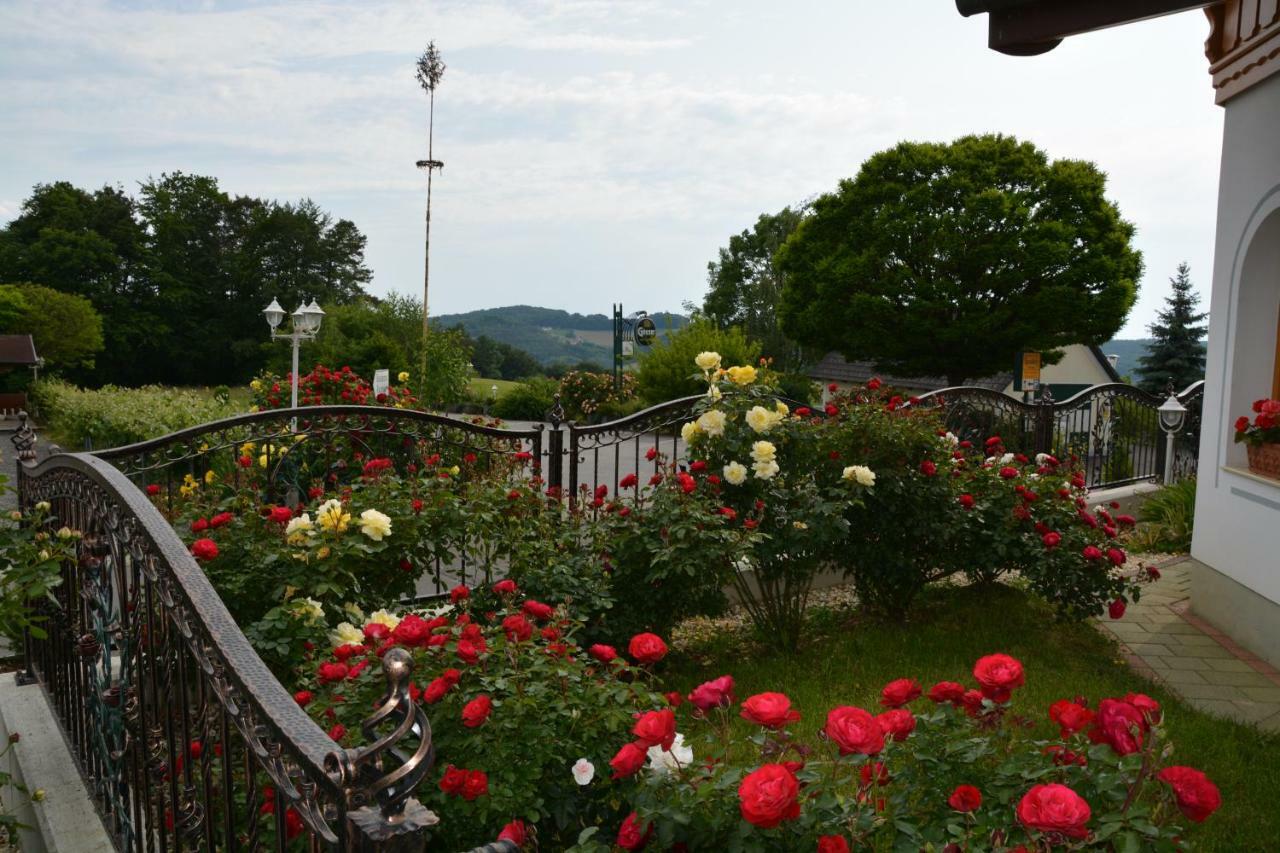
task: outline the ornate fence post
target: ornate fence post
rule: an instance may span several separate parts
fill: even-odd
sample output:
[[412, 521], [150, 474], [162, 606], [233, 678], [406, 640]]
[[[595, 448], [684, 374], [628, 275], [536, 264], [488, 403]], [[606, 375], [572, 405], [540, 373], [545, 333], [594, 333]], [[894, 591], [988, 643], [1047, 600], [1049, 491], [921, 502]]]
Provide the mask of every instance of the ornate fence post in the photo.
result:
[[[402, 648], [392, 648], [383, 657], [383, 666], [387, 681], [387, 692], [377, 710], [362, 722], [361, 729], [367, 742], [365, 746], [335, 752], [326, 759], [326, 768], [343, 788], [349, 806], [346, 831], [349, 843], [344, 849], [357, 853], [419, 853], [425, 849], [427, 829], [439, 822], [439, 817], [410, 794], [430, 770], [435, 756], [428, 717], [408, 695], [412, 665], [410, 654]], [[411, 756], [399, 748], [406, 740], [417, 737], [417, 745]], [[378, 728], [389, 722], [393, 727], [381, 734]]]
[[1053, 452], [1054, 428], [1054, 403], [1052, 395], [1047, 386], [1041, 389], [1041, 396], [1035, 408], [1034, 449], [1035, 454]]
[[[37, 436], [29, 421], [28, 413], [24, 410], [18, 413], [19, 427], [9, 439], [15, 448], [16, 474], [16, 493], [18, 509], [25, 514], [28, 508], [26, 497], [26, 469], [35, 463], [37, 456], [35, 448]], [[23, 653], [24, 663], [23, 670], [17, 673], [15, 680], [19, 686], [35, 683], [37, 679], [33, 667], [32, 646], [29, 631], [23, 630]]]
[[561, 427], [564, 416], [564, 411], [558, 392], [554, 397], [554, 403], [548, 414], [550, 425], [547, 447], [547, 471], [546, 481], [549, 489], [563, 489], [563, 434]]

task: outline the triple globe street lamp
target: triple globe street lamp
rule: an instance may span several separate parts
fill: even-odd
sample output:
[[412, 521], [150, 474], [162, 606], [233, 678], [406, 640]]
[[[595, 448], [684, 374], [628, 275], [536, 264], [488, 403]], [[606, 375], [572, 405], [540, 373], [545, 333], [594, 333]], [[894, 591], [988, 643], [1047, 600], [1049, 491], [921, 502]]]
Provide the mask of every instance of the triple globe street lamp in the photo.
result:
[[277, 332], [284, 319], [286, 312], [274, 297], [263, 313], [270, 327], [272, 340], [285, 339], [292, 341], [291, 408], [297, 409], [298, 403], [299, 365], [299, 346], [303, 340], [314, 340], [318, 332], [325, 313], [314, 299], [308, 304], [304, 302], [293, 312], [290, 332]]

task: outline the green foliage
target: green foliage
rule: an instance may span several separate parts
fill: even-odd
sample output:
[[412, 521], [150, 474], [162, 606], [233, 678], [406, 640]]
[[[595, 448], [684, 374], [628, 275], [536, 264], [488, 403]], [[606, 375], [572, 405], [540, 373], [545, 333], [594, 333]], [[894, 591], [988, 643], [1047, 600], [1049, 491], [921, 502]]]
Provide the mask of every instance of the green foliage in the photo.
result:
[[[422, 338], [420, 300], [393, 293], [376, 301], [363, 297], [349, 304], [327, 304], [323, 306], [326, 313], [319, 333], [314, 341], [301, 343], [300, 358], [302, 365], [323, 364], [337, 368], [348, 366], [362, 377], [372, 377], [376, 369], [388, 369], [393, 377], [401, 371], [415, 371], [419, 363]], [[291, 366], [291, 353], [288, 344], [277, 343], [273, 347], [268, 369], [277, 374], [286, 375]]]
[[432, 327], [423, 339], [422, 365], [419, 369], [421, 381], [414, 384], [420, 389], [418, 396], [424, 408], [437, 410], [444, 410], [466, 399], [471, 371], [468, 352], [462, 334], [456, 330], [441, 330]]
[[637, 399], [635, 375], [623, 372], [620, 388], [615, 389], [612, 374], [580, 371], [569, 371], [562, 378], [558, 389], [567, 420], [586, 422], [597, 419], [602, 413], [623, 411], [622, 407]]
[[136, 200], [109, 186], [90, 194], [65, 182], [35, 186], [20, 215], [0, 230], [0, 281], [27, 281], [88, 299], [102, 318], [105, 347], [91, 369], [83, 366], [72, 376], [90, 382], [202, 384], [243, 381], [263, 367], [275, 350], [268, 339], [261, 311], [274, 296], [291, 309], [306, 297], [333, 306], [356, 300], [371, 276], [363, 261], [365, 238], [349, 220], [335, 220], [308, 199], [292, 204], [224, 194], [214, 178], [176, 173], [145, 181]]
[[222, 402], [197, 390], [149, 386], [138, 388], [122, 388], [109, 385], [97, 390], [86, 390], [57, 379], [41, 379], [31, 392], [42, 419], [59, 439], [67, 443], [70, 450], [78, 450], [88, 441], [97, 449], [119, 446], [165, 435], [175, 431], [237, 414], [235, 406], [229, 402]]
[[1190, 551], [1194, 526], [1196, 487], [1196, 478], [1190, 477], [1163, 487], [1143, 501], [1138, 510], [1139, 525], [1134, 538], [1135, 546], [1149, 551], [1186, 553]]
[[1176, 391], [1181, 391], [1194, 382], [1204, 378], [1205, 348], [1203, 339], [1207, 330], [1203, 323], [1209, 314], [1195, 311], [1200, 301], [1189, 277], [1189, 265], [1184, 262], [1179, 264], [1176, 276], [1169, 280], [1173, 291], [1165, 300], [1166, 307], [1157, 313], [1157, 320], [1148, 327], [1153, 337], [1139, 363], [1140, 387], [1154, 394], [1164, 394], [1167, 384], [1171, 383]]
[[472, 366], [480, 376], [508, 380], [517, 380], [541, 374], [542, 368], [538, 361], [530, 354], [518, 348], [483, 335], [473, 340], [467, 335], [464, 327], [459, 324], [453, 327], [461, 332], [471, 355]]
[[491, 413], [496, 417], [509, 420], [524, 420], [537, 421], [545, 419], [554, 402], [554, 396], [558, 390], [558, 384], [549, 379], [535, 377], [522, 382], [500, 395], [492, 407]]
[[28, 283], [19, 285], [0, 285], [0, 304], [8, 305], [11, 311], [20, 306], [16, 316], [4, 317], [0, 308], [0, 332], [32, 334], [37, 355], [45, 360], [50, 370], [61, 371], [72, 368], [93, 368], [95, 356], [104, 348], [103, 321], [89, 300], [80, 296]]
[[759, 358], [759, 345], [748, 340], [740, 328], [719, 329], [711, 321], [695, 319], [687, 326], [676, 332], [664, 343], [656, 343], [641, 355], [637, 376], [637, 386], [640, 396], [652, 405], [705, 391], [705, 384], [692, 376], [694, 359], [701, 351], [719, 352], [725, 364], [755, 364]]
[[[0, 523], [0, 635], [7, 639], [10, 649], [21, 649], [25, 630], [41, 640], [47, 635], [42, 626], [45, 618], [36, 611], [35, 604], [41, 599], [56, 605], [52, 590], [62, 583], [61, 565], [66, 561], [75, 559], [75, 545], [81, 534], [61, 524], [61, 520], [51, 515], [49, 503], [40, 502], [27, 514], [13, 509]], [[6, 475], [0, 475], [0, 494], [11, 492]]]
[[777, 310], [786, 277], [775, 261], [776, 253], [798, 226], [805, 214], [805, 208], [786, 208], [776, 214], [761, 214], [753, 228], [732, 236], [727, 247], [720, 248], [718, 260], [708, 264], [708, 291], [702, 307], [703, 314], [720, 328], [741, 327], [749, 339], [759, 344], [763, 355], [773, 360], [779, 370], [796, 370], [821, 353], [806, 353], [784, 334], [779, 324]]
[[951, 385], [1006, 369], [1020, 350], [1052, 351], [1068, 344], [1106, 341], [1120, 326], [1134, 301], [1142, 267], [1139, 253], [1131, 247], [1133, 228], [1104, 196], [1105, 176], [1090, 162], [1049, 159], [1043, 151], [1008, 136], [967, 136], [949, 144], [905, 143], [871, 156], [855, 178], [842, 181], [837, 192], [822, 197], [780, 251], [777, 263], [786, 276], [779, 312], [785, 334], [810, 347], [838, 350], [850, 359], [872, 359], [880, 369], [902, 376], [945, 375]]

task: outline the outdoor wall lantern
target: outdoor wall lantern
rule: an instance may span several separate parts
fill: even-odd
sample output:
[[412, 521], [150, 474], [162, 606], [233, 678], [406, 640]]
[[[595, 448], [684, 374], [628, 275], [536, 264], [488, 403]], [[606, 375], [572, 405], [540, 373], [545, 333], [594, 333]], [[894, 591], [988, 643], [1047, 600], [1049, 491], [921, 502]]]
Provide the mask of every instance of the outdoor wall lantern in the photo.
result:
[[1158, 408], [1160, 425], [1166, 434], [1166, 453], [1164, 479], [1166, 485], [1173, 483], [1173, 469], [1175, 436], [1181, 429], [1185, 421], [1187, 410], [1170, 388], [1168, 397]]

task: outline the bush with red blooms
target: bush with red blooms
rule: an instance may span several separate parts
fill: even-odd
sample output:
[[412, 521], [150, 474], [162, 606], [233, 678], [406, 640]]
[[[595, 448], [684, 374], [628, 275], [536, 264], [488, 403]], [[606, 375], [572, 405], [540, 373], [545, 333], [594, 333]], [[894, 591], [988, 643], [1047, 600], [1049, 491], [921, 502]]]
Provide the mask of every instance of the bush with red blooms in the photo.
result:
[[[627, 804], [626, 819], [597, 829], [570, 850], [592, 853], [613, 849], [610, 842], [627, 849], [848, 851], [855, 849], [1012, 851], [1184, 849], [1187, 826], [1208, 819], [1222, 802], [1218, 789], [1200, 770], [1166, 763], [1173, 750], [1165, 737], [1161, 707], [1149, 697], [1135, 693], [1089, 705], [1082, 698], [1064, 699], [1038, 714], [1053, 736], [1038, 741], [1014, 733], [1031, 725], [1017, 696], [1027, 677], [1019, 660], [997, 652], [974, 663], [971, 688], [959, 682], [940, 682], [926, 690], [908, 678], [889, 683], [882, 692], [888, 712], [850, 706], [793, 710], [784, 694], [758, 694], [737, 704], [730, 675], [700, 686], [659, 725], [636, 725], [632, 742], [623, 741], [615, 774]], [[826, 718], [817, 740], [803, 739], [790, 731], [794, 712]], [[627, 756], [639, 749], [649, 756], [648, 766]], [[757, 757], [744, 767], [743, 754]]]
[[[298, 406], [331, 405], [354, 405], [385, 406], [399, 408], [417, 408], [417, 402], [407, 382], [390, 382], [385, 393], [375, 395], [371, 384], [346, 366], [335, 370], [318, 363], [311, 372], [299, 376]], [[253, 411], [288, 408], [291, 401], [291, 375], [279, 376], [267, 372], [259, 375], [250, 383]]]
[[1280, 400], [1266, 399], [1258, 399], [1252, 405], [1253, 418], [1246, 415], [1239, 416], [1234, 424], [1234, 441], [1257, 446], [1264, 444], [1280, 444]]
[[[408, 651], [414, 661], [410, 694], [427, 712], [439, 761], [414, 794], [442, 819], [431, 833], [429, 849], [462, 850], [494, 840], [502, 832], [525, 832], [543, 850], [562, 850], [575, 843], [583, 826], [599, 823], [619, 826], [626, 814], [609, 779], [618, 741], [632, 737], [678, 749], [671, 713], [644, 713], [666, 708], [666, 699], [649, 688], [652, 668], [665, 655], [665, 643], [657, 636], [639, 636], [622, 649], [583, 648], [580, 622], [566, 609], [527, 598], [508, 582], [498, 591], [474, 589], [435, 610], [378, 612], [349, 620], [313, 639], [317, 650], [297, 687], [307, 712], [345, 747], [361, 745], [360, 724], [384, 693], [385, 681], [379, 658], [394, 646]], [[496, 605], [476, 607], [482, 598]]]
[[634, 374], [627, 372], [622, 373], [620, 387], [615, 387], [613, 374], [584, 371], [569, 371], [561, 378], [559, 386], [560, 403], [564, 409], [566, 420], [589, 421], [600, 411], [606, 411], [636, 399], [636, 382]]

